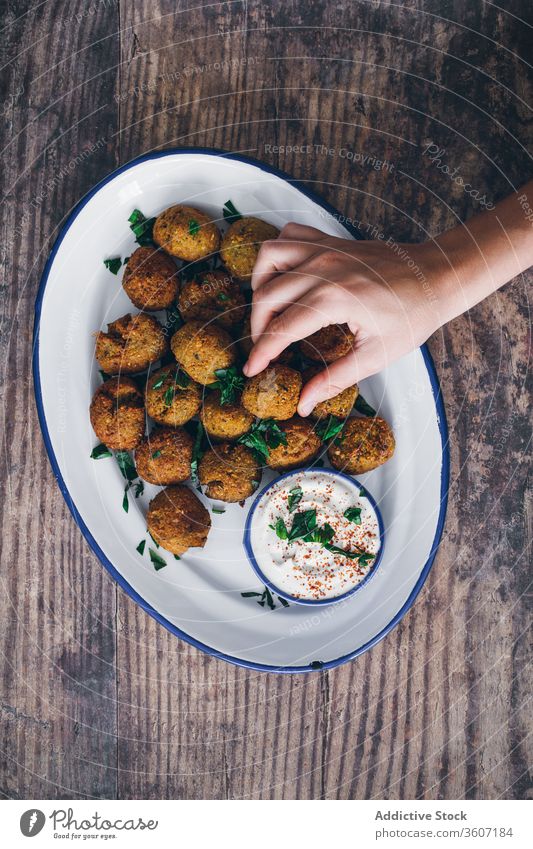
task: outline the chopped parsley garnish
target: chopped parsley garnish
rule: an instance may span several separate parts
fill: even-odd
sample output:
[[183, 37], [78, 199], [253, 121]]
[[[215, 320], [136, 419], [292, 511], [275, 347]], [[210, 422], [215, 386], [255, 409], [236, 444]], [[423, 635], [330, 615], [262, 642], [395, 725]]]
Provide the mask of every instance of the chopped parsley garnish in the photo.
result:
[[123, 476], [126, 480], [131, 481], [138, 477], [134, 462], [128, 451], [122, 450], [114, 452], [120, 470]]
[[128, 219], [131, 229], [136, 237], [137, 243], [142, 246], [151, 246], [153, 243], [153, 237], [152, 233], [154, 224], [156, 219], [154, 218], [147, 219], [143, 213], [139, 210], [135, 209]]
[[157, 449], [151, 454], [151, 458], [154, 459], [156, 459], [161, 456], [162, 452], [161, 449]]
[[104, 458], [111, 457], [113, 453], [102, 443], [101, 443], [95, 447], [90, 454], [90, 458], [96, 460]]
[[165, 560], [155, 551], [151, 548], [149, 548], [150, 559], [153, 565], [155, 570], [158, 571], [163, 568], [167, 565]]
[[129, 256], [128, 256], [124, 258], [123, 263], [125, 265], [126, 265], [131, 257]]
[[303, 496], [303, 491], [299, 485], [294, 487], [289, 491], [288, 500], [288, 506], [289, 512], [293, 512], [296, 508], [300, 502]]
[[359, 494], [360, 497], [366, 497], [366, 491], [362, 488], [361, 487]]
[[174, 559], [179, 561], [180, 559], [181, 561], [181, 557], [179, 555], [175, 554], [174, 555]]
[[313, 669], [319, 669], [323, 668], [324, 665], [322, 661], [313, 661], [310, 663], [310, 667]]
[[128, 494], [129, 484], [127, 484], [124, 490], [124, 494], [122, 504], [123, 509], [127, 514], [129, 510], [129, 502], [127, 492]]
[[372, 406], [367, 403], [363, 396], [359, 394], [356, 399], [354, 406], [354, 408], [364, 416], [373, 417], [377, 416], [376, 410], [373, 409]]
[[163, 402], [166, 407], [171, 407], [174, 400], [175, 394], [175, 386], [173, 385], [166, 390], [163, 396]]
[[[265, 605], [272, 610], [276, 608], [276, 604], [273, 596], [270, 590], [266, 586], [263, 592], [252, 591], [242, 592], [241, 595], [244, 598], [254, 598], [258, 599], [257, 602], [261, 607], [265, 607]], [[290, 606], [288, 601], [280, 596], [276, 596], [279, 603], [285, 608]]]
[[156, 547], [157, 548], [159, 548], [160, 547], [158, 542], [155, 539], [150, 532], [148, 532], [150, 536]]
[[223, 514], [227, 511], [224, 509], [220, 508], [212, 507], [212, 512], [215, 514]]
[[224, 205], [223, 210], [223, 217], [228, 223], [232, 223], [243, 218], [241, 214], [236, 208], [232, 201], [228, 200]]
[[190, 219], [188, 223], [188, 230], [190, 235], [194, 237], [197, 235], [200, 230], [200, 225], [198, 221], [194, 219]]
[[337, 436], [342, 430], [344, 426], [344, 421], [332, 415], [331, 415], [326, 419], [320, 421], [316, 427], [316, 431], [318, 435], [323, 442], [327, 442]]
[[341, 555], [351, 559], [358, 559], [361, 566], [365, 566], [376, 556], [358, 549], [350, 551], [341, 548], [331, 543], [336, 531], [328, 522], [321, 527], [317, 526], [316, 509], [310, 509], [294, 515], [292, 527], [288, 529], [281, 517], [277, 519], [276, 524], [269, 526], [275, 531], [278, 538], [292, 542], [299, 540], [306, 542], [318, 543], [332, 553]]
[[242, 389], [244, 385], [244, 378], [235, 366], [230, 366], [229, 368], [217, 369], [214, 372], [218, 380], [209, 386], [220, 391], [220, 404], [222, 405], [234, 403], [236, 396]]
[[120, 257], [116, 257], [112, 258], [104, 259], [103, 263], [105, 266], [112, 274], [116, 275], [121, 267], [122, 262]]
[[351, 522], [357, 525], [361, 525], [361, 514], [362, 508], [358, 507], [354, 507], [350, 508], [347, 508], [343, 514], [346, 519]]
[[129, 506], [128, 493], [130, 488], [134, 487], [135, 498], [137, 498], [144, 493], [144, 483], [141, 479], [136, 482], [133, 480], [127, 483], [124, 490], [123, 502], [122, 503], [123, 508], [126, 513], [129, 511]]
[[221, 302], [225, 302], [229, 301], [229, 297], [226, 293], [222, 292], [219, 292], [217, 296], [217, 300]]
[[194, 442], [191, 463], [191, 477], [194, 483], [197, 487], [199, 486], [198, 469], [198, 464], [203, 454], [202, 445], [204, 430], [202, 423], [199, 421], [197, 425], [196, 437]]
[[145, 540], [142, 540], [136, 548], [136, 551], [143, 555], [145, 550], [146, 542]]
[[169, 372], [165, 372], [164, 374], [160, 375], [160, 376], [157, 381], [153, 384], [152, 389], [158, 389], [162, 387], [165, 380], [169, 375]]
[[237, 441], [242, 444], [251, 449], [260, 463], [265, 462], [269, 456], [270, 450], [287, 444], [287, 438], [285, 433], [273, 419], [257, 419], [247, 433], [241, 436]]
[[182, 389], [187, 388], [190, 384], [191, 380], [189, 376], [185, 372], [180, 369], [178, 369], [175, 375], [175, 383], [178, 387]]

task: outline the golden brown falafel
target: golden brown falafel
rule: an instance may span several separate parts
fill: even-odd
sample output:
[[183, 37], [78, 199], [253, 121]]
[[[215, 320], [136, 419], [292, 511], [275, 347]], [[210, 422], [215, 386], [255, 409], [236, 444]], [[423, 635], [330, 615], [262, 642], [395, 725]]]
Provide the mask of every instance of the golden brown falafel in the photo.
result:
[[239, 280], [245, 282], [251, 279], [253, 268], [262, 243], [267, 240], [278, 238], [279, 230], [272, 225], [258, 218], [252, 217], [244, 217], [234, 222], [223, 237], [220, 252], [221, 258], [229, 272]]
[[184, 205], [176, 205], [167, 209], [157, 217], [153, 229], [153, 240], [168, 253], [187, 262], [193, 262], [210, 255], [218, 250], [220, 243], [220, 234], [216, 226], [207, 215], [196, 208]]
[[167, 365], [150, 375], [146, 387], [146, 409], [149, 416], [159, 423], [175, 427], [182, 425], [194, 417], [200, 408], [202, 395], [202, 388], [174, 365]]
[[108, 333], [98, 332], [96, 339], [95, 356], [102, 370], [108, 374], [122, 373], [127, 374], [137, 373], [145, 370], [168, 352], [168, 342], [161, 325], [154, 317], [142, 313], [134, 316], [127, 314], [108, 324]]
[[354, 335], [350, 330], [347, 324], [333, 324], [325, 327], [316, 332], [299, 343], [301, 352], [305, 356], [314, 361], [328, 364], [334, 362], [352, 351], [355, 339]]
[[351, 474], [363, 474], [381, 465], [393, 456], [395, 445], [395, 441], [393, 433], [389, 425], [384, 419], [377, 417], [352, 417], [347, 420], [339, 436], [333, 441], [328, 449], [328, 456], [333, 467]]
[[154, 540], [166, 550], [180, 556], [192, 547], [201, 547], [205, 545], [211, 524], [210, 515], [196, 495], [187, 486], [170, 486], [158, 493], [149, 505], [147, 517], [147, 528]]
[[210, 438], [224, 440], [234, 440], [247, 433], [254, 421], [254, 417], [243, 408], [238, 398], [235, 403], [220, 405], [220, 393], [217, 389], [206, 393], [204, 397], [200, 417], [206, 431]]
[[268, 466], [277, 470], [288, 470], [307, 465], [313, 461], [322, 447], [322, 442], [315, 432], [312, 422], [299, 416], [295, 416], [289, 420], [281, 422], [279, 426], [286, 436], [287, 442], [269, 450], [267, 461]]
[[260, 418], [272, 418], [278, 420], [286, 420], [292, 417], [296, 412], [302, 385], [302, 377], [300, 373], [289, 367], [281, 364], [271, 364], [264, 370], [246, 381], [242, 392], [241, 403], [249, 413]]
[[162, 486], [179, 483], [188, 479], [191, 473], [191, 463], [193, 448], [193, 440], [187, 431], [180, 427], [163, 427], [155, 427], [150, 434], [145, 437], [135, 451], [135, 463], [138, 475], [146, 481], [150, 483]]
[[[335, 396], [316, 405], [309, 415], [316, 420], [326, 418], [331, 415], [341, 419], [347, 418], [353, 407], [359, 393], [357, 384], [343, 390]], [[304, 385], [313, 377], [318, 374], [323, 370], [320, 366], [311, 366], [303, 372]]]
[[90, 407], [90, 418], [91, 424], [97, 436], [109, 449], [120, 450], [130, 450], [135, 448], [140, 442], [144, 434], [145, 424], [145, 415], [142, 394], [132, 379], [127, 377], [118, 376], [111, 378], [98, 387], [93, 396]]
[[244, 295], [236, 281], [226, 272], [219, 270], [205, 273], [197, 278], [185, 282], [182, 287], [178, 299], [178, 306], [184, 321], [197, 320], [208, 322], [215, 320], [223, 327], [229, 330], [242, 322], [246, 307]]
[[177, 361], [187, 373], [191, 377], [199, 383], [206, 385], [216, 382], [217, 378], [215, 370], [227, 368], [235, 362], [236, 357], [232, 339], [224, 329], [213, 323], [205, 325], [200, 321], [191, 321], [185, 323], [171, 338], [171, 348]]
[[199, 463], [198, 472], [200, 483], [206, 486], [206, 493], [208, 497], [226, 502], [236, 502], [243, 501], [254, 493], [259, 485], [262, 474], [261, 469], [252, 452], [242, 444], [220, 443], [206, 451]]
[[127, 262], [122, 279], [122, 285], [126, 293], [135, 306], [141, 309], [151, 311], [164, 309], [170, 307], [177, 297], [179, 285], [176, 266], [172, 259], [160, 250], [145, 246], [141, 246], [135, 250]]

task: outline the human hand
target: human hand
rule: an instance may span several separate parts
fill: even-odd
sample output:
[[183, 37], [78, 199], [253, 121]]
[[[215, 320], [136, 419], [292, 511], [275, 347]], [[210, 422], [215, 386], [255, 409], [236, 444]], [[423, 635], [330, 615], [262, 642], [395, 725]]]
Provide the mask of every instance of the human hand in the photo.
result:
[[254, 345], [243, 371], [250, 377], [260, 372], [288, 346], [333, 323], [347, 324], [355, 337], [352, 351], [312, 378], [302, 390], [298, 410], [301, 416], [308, 415], [316, 404], [337, 395], [340, 391], [381, 370], [388, 364], [423, 343], [449, 316], [439, 314], [438, 281], [449, 270], [438, 249], [432, 243], [403, 245], [390, 241], [357, 241], [332, 237], [314, 228], [293, 223], [284, 226], [279, 238], [262, 244], [252, 277], [253, 299], [252, 303], [251, 330]]

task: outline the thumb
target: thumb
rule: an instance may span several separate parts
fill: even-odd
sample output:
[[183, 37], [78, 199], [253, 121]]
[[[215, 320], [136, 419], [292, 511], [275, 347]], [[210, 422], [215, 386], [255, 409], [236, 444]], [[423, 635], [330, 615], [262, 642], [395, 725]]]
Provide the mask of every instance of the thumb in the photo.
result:
[[357, 383], [361, 380], [379, 371], [381, 366], [374, 353], [363, 347], [353, 351], [331, 364], [305, 384], [301, 393], [297, 412], [302, 416], [307, 416], [317, 404], [335, 396], [345, 389]]

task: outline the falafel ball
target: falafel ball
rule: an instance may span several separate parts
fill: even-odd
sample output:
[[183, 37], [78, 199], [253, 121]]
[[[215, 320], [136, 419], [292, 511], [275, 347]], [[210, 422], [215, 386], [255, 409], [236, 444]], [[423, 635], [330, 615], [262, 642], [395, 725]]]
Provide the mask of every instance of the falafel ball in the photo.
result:
[[[359, 393], [357, 384], [343, 390], [339, 393], [331, 398], [317, 404], [309, 415], [314, 419], [319, 420], [327, 417], [331, 415], [341, 419], [347, 418], [353, 407]], [[320, 366], [311, 366], [304, 371], [303, 375], [304, 383], [307, 383], [310, 379], [323, 370]]]
[[127, 314], [108, 324], [108, 333], [98, 332], [96, 339], [95, 356], [102, 370], [108, 374], [122, 373], [127, 374], [137, 373], [145, 370], [168, 352], [168, 342], [162, 327], [154, 317], [142, 313], [134, 316]]
[[302, 386], [302, 377], [299, 372], [287, 366], [280, 364], [271, 364], [264, 370], [253, 377], [246, 380], [241, 398], [242, 404], [246, 410], [254, 416], [261, 418], [272, 418], [276, 420], [286, 420], [291, 418], [296, 412]]
[[135, 451], [135, 463], [138, 474], [141, 478], [150, 483], [162, 486], [179, 483], [188, 479], [191, 473], [191, 464], [193, 448], [193, 440], [187, 431], [180, 427], [156, 427], [142, 441]]
[[235, 440], [249, 431], [254, 421], [254, 416], [246, 411], [239, 401], [229, 404], [221, 405], [220, 400], [220, 393], [217, 389], [205, 394], [200, 415], [201, 420], [208, 435], [213, 439], [228, 440]]
[[144, 310], [153, 311], [168, 308], [174, 303], [178, 293], [179, 284], [176, 265], [170, 258], [160, 250], [145, 246], [141, 246], [135, 250], [127, 262], [122, 280], [122, 285], [126, 293], [135, 306]]
[[149, 505], [147, 517], [147, 527], [148, 531], [156, 542], [167, 551], [180, 556], [192, 547], [204, 547], [211, 525], [210, 514], [195, 494], [187, 486], [169, 486], [157, 494]]
[[232, 223], [222, 240], [220, 251], [221, 258], [228, 271], [239, 280], [245, 282], [250, 281], [259, 250], [263, 242], [270, 239], [276, 239], [279, 235], [279, 230], [272, 225], [258, 218], [252, 217], [244, 217]]
[[146, 408], [148, 415], [158, 423], [175, 427], [182, 425], [194, 417], [200, 408], [202, 392], [202, 388], [174, 365], [167, 365], [150, 375], [146, 387]]
[[97, 436], [109, 449], [120, 450], [130, 450], [135, 448], [141, 441], [144, 434], [145, 424], [145, 415], [142, 394], [132, 379], [127, 377], [119, 376], [111, 378], [98, 387], [93, 396], [90, 406], [90, 418], [91, 424]]
[[322, 442], [314, 430], [312, 422], [297, 415], [290, 419], [281, 423], [279, 427], [285, 433], [287, 442], [269, 450], [269, 455], [267, 461], [269, 467], [278, 470], [288, 470], [307, 465], [313, 461], [322, 447]]
[[[239, 350], [246, 361], [249, 357], [252, 349], [254, 345], [251, 334], [251, 315], [249, 311], [242, 325], [241, 335], [238, 341]], [[293, 346], [291, 345], [282, 351], [279, 356], [272, 360], [273, 363], [282, 363], [288, 365], [293, 361], [295, 352]]]
[[188, 321], [171, 338], [171, 349], [176, 359], [191, 378], [203, 385], [208, 385], [217, 381], [216, 370], [227, 368], [235, 362], [236, 357], [232, 339], [224, 329], [213, 323], [205, 325], [200, 321]]
[[328, 449], [328, 456], [333, 468], [352, 474], [362, 474], [376, 468], [384, 463], [392, 457], [395, 447], [395, 441], [393, 433], [389, 425], [384, 419], [377, 417], [352, 417], [347, 420], [338, 438], [333, 441]]
[[179, 310], [184, 320], [201, 320], [205, 322], [216, 320], [223, 327], [229, 330], [242, 322], [245, 314], [246, 302], [238, 283], [226, 272], [218, 270], [205, 273], [197, 278], [185, 282], [182, 286], [178, 299]]
[[347, 324], [332, 324], [321, 329], [300, 342], [300, 349], [302, 354], [312, 360], [323, 363], [332, 363], [351, 352], [353, 348], [355, 337], [349, 328]]
[[206, 493], [209, 498], [231, 503], [245, 500], [255, 492], [260, 483], [262, 474], [261, 469], [252, 452], [246, 447], [240, 444], [220, 443], [206, 451], [199, 463], [198, 472], [200, 483], [206, 486]]
[[175, 205], [162, 212], [156, 219], [153, 229], [153, 240], [169, 254], [187, 262], [193, 262], [208, 256], [217, 251], [220, 244], [220, 234], [218, 229], [205, 213], [193, 207], [182, 205]]

